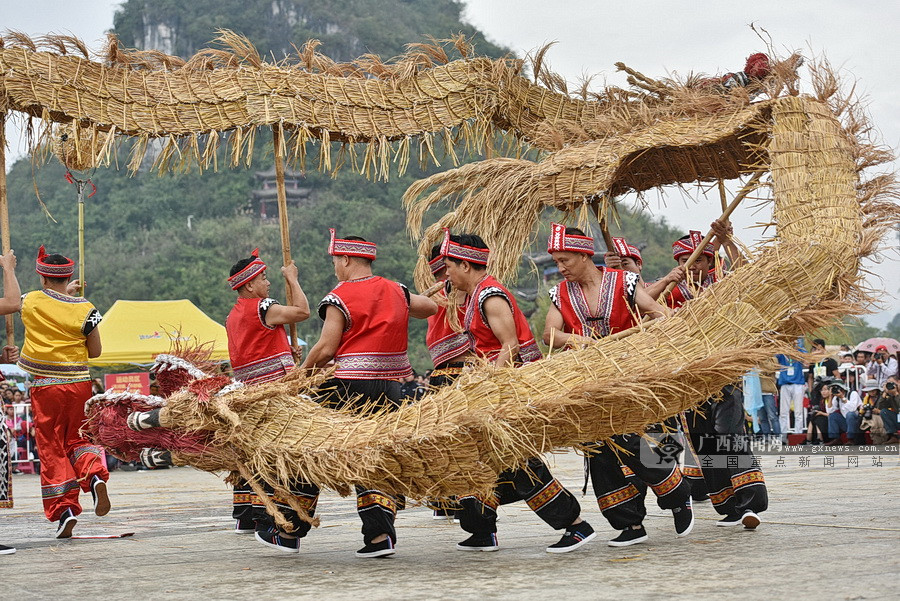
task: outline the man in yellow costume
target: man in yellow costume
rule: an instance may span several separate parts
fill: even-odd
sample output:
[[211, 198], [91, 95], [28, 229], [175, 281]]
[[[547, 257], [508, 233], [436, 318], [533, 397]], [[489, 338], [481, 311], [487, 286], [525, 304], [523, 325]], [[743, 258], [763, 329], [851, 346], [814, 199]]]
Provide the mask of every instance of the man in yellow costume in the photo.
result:
[[18, 365], [34, 377], [31, 393], [36, 438], [41, 458], [41, 490], [45, 514], [50, 521], [58, 521], [57, 538], [70, 538], [80, 512], [79, 489], [92, 493], [96, 516], [106, 515], [111, 510], [106, 483], [109, 476], [100, 447], [91, 444], [78, 433], [85, 420], [84, 409], [85, 401], [93, 395], [87, 361], [101, 354], [101, 340], [97, 328], [103, 316], [86, 298], [72, 296], [82, 286], [78, 280], [72, 281], [75, 265], [72, 260], [58, 254], [47, 254], [42, 245], [38, 254], [36, 270], [41, 277], [42, 289], [24, 294], [21, 312], [25, 330], [25, 340]]

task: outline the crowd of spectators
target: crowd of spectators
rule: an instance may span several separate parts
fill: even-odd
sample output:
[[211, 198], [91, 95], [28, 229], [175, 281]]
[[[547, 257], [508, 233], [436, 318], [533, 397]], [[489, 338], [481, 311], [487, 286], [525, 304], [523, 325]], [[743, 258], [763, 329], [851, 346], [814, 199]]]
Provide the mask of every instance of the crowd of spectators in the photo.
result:
[[[872, 351], [854, 350], [843, 344], [838, 352], [829, 352], [821, 339], [813, 340], [807, 352], [801, 339], [797, 341], [798, 352], [791, 356], [777, 355], [776, 361], [754, 373], [759, 376], [758, 399], [745, 389], [746, 406], [754, 420], [756, 433], [766, 435], [782, 435], [787, 442], [789, 434], [806, 434], [801, 443], [833, 445], [840, 444], [897, 444], [898, 386], [898, 353], [891, 353], [886, 346], [879, 346]], [[804, 362], [801, 358], [808, 354], [816, 359]]]
[[0, 386], [0, 395], [3, 405], [3, 418], [11, 434], [10, 447], [11, 457], [14, 462], [14, 473], [39, 473], [40, 467], [35, 435], [35, 431], [30, 410], [30, 399], [27, 394], [27, 388], [21, 387], [14, 382], [1, 381]]
[[406, 399], [417, 400], [423, 397], [429, 391], [429, 381], [430, 371], [422, 375], [414, 373], [403, 380], [401, 388], [401, 398]]

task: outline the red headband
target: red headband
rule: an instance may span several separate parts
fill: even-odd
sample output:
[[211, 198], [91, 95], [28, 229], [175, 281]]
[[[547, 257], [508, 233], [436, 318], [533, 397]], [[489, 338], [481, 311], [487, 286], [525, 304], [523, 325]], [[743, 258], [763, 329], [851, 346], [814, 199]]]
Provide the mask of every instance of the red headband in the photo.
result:
[[350, 256], [364, 258], [375, 261], [377, 253], [377, 248], [375, 243], [366, 241], [338, 239], [335, 236], [335, 228], [330, 228], [330, 241], [328, 251], [331, 256]]
[[434, 275], [441, 270], [445, 268], [446, 264], [443, 256], [439, 254], [439, 255], [429, 261], [429, 265], [432, 275]]
[[489, 257], [489, 250], [464, 245], [451, 241], [449, 228], [444, 228], [445, 235], [440, 250], [440, 256], [462, 260], [475, 264], [483, 265], [487, 265]]
[[593, 238], [586, 236], [565, 233], [565, 226], [557, 223], [551, 223], [551, 233], [548, 239], [547, 253], [560, 252], [571, 252], [582, 253], [590, 255], [594, 255], [594, 243]]
[[[702, 233], [699, 231], [689, 231], [689, 238], [684, 240], [679, 240], [674, 243], [672, 247], [673, 254], [673, 258], [677, 260], [681, 256], [686, 254], [690, 255], [697, 249], [702, 241]], [[714, 257], [715, 251], [715, 247], [710, 243], [703, 249], [702, 253], [710, 257]]]
[[252, 251], [251, 256], [255, 259], [240, 271], [227, 279], [231, 286], [232, 290], [236, 290], [246, 284], [251, 280], [267, 269], [267, 265], [263, 261], [259, 259], [259, 249], [257, 248]]
[[612, 237], [614, 249], [610, 249], [623, 258], [630, 257], [638, 262], [642, 263], [642, 257], [638, 248], [632, 245], [628, 244], [624, 238]]
[[36, 272], [40, 275], [51, 278], [62, 278], [71, 277], [74, 273], [75, 264], [72, 260], [67, 258], [67, 263], [60, 265], [45, 263], [44, 258], [49, 255], [42, 244], [39, 249], [36, 264]]

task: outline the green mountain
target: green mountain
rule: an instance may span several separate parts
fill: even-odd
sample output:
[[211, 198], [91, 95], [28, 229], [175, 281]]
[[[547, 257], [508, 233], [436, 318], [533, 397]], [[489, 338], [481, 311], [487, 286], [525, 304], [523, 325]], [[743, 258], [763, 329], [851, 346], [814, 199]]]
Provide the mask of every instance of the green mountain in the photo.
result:
[[124, 45], [141, 49], [155, 49], [185, 57], [206, 46], [217, 28], [231, 29], [248, 37], [263, 55], [274, 55], [278, 60], [312, 38], [322, 40], [325, 54], [338, 61], [348, 61], [366, 53], [374, 53], [385, 59], [402, 54], [407, 43], [424, 41], [426, 35], [440, 39], [461, 32], [473, 40], [480, 54], [497, 57], [507, 54], [507, 50], [487, 42], [481, 32], [460, 20], [464, 3], [451, 0], [280, 0], [197, 0], [190, 2], [171, 0], [126, 0], [114, 17], [114, 30]]

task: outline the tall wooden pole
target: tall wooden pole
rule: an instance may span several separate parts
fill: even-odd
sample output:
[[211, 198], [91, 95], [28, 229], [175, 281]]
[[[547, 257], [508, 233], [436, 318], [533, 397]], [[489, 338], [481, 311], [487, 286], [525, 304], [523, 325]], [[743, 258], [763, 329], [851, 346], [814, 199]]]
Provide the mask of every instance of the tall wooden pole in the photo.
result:
[[[720, 197], [721, 208], [724, 213], [727, 209], [728, 203], [724, 181], [721, 177], [718, 181], [718, 189]], [[717, 278], [721, 279], [724, 275], [724, 264], [718, 252], [715, 256], [715, 265], [714, 267]]]
[[85, 182], [76, 179], [77, 198], [78, 204], [78, 242], [79, 264], [79, 279], [81, 287], [80, 294], [82, 297], [86, 297], [85, 266], [85, 241], [84, 218], [85, 207], [84, 202], [84, 194]]
[[[286, 267], [291, 261], [291, 251], [289, 235], [289, 226], [287, 210], [284, 168], [283, 125], [279, 123], [272, 127], [273, 134], [274, 156], [279, 217], [283, 262]], [[291, 342], [294, 347], [298, 348], [296, 324], [291, 323], [289, 327]], [[293, 303], [293, 296], [290, 286], [286, 284], [286, 301], [289, 306]]]
[[595, 197], [591, 202], [592, 209], [596, 217], [608, 252], [615, 252], [613, 241], [608, 229], [606, 217], [602, 212], [603, 206], [599, 198]]
[[[11, 249], [11, 239], [9, 219], [6, 173], [6, 144], [5, 125], [7, 112], [4, 110], [0, 112], [0, 247], [2, 247], [2, 254], [7, 254]], [[14, 345], [14, 329], [13, 314], [7, 314], [5, 318], [7, 345]]]
[[719, 178], [718, 183], [718, 187], [720, 198], [721, 208], [723, 212], [727, 210], [728, 203], [727, 201], [725, 185], [723, 180]]

